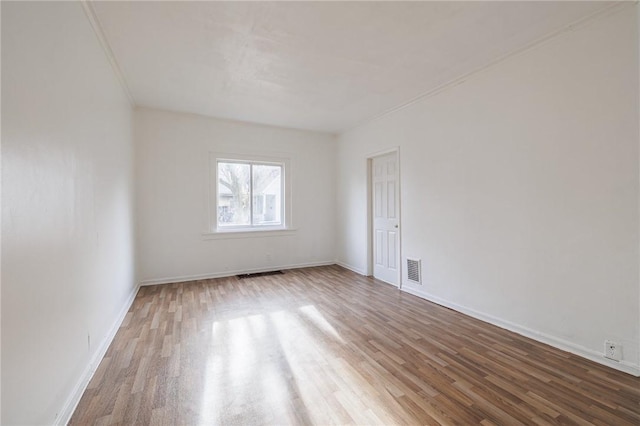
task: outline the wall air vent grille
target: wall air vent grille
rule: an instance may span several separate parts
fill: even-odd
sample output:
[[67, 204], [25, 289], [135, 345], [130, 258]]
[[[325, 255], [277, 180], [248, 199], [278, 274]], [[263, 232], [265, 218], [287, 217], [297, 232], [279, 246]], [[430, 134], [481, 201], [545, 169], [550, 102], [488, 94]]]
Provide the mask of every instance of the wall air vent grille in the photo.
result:
[[413, 259], [407, 258], [407, 277], [409, 281], [414, 283], [421, 284], [421, 260], [417, 259]]

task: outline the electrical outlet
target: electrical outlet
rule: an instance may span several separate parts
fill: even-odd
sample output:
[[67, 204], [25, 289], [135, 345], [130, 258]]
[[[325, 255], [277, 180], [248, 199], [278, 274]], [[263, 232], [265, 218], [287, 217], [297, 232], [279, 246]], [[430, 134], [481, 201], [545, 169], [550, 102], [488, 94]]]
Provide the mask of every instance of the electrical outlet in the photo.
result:
[[605, 358], [611, 359], [617, 361], [621, 361], [622, 355], [622, 345], [615, 342], [609, 340], [605, 340], [604, 349], [604, 354]]

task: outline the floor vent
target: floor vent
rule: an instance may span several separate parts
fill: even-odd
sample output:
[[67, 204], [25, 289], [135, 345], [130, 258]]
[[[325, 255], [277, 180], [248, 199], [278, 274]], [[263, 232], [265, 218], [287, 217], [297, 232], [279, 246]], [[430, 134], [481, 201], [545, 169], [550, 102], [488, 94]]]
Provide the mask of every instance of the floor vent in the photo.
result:
[[408, 281], [419, 284], [421, 284], [421, 260], [417, 259], [413, 259], [407, 258], [407, 277]]
[[239, 279], [252, 278], [265, 276], [282, 274], [284, 273], [280, 270], [275, 270], [277, 271], [272, 271], [256, 273], [242, 274], [238, 274], [237, 277]]

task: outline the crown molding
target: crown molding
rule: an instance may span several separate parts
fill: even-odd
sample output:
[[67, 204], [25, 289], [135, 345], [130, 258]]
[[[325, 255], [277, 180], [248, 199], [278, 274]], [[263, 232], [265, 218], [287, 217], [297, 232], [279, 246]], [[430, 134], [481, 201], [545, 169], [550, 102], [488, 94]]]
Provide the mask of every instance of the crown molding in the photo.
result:
[[136, 106], [135, 100], [127, 84], [121, 69], [109, 44], [103, 30], [97, 17], [94, 9], [89, 0], [80, 0], [80, 3], [99, 42], [102, 47], [109, 62], [120, 84], [132, 107]]
[[599, 19], [613, 14], [627, 7], [639, 5], [640, 1], [618, 0], [620, 1], [612, 1], [607, 5], [600, 9], [558, 29], [538, 38], [483, 65], [424, 92], [400, 104], [390, 108], [376, 115], [366, 118], [352, 126], [347, 127], [336, 132], [339, 135], [347, 133], [363, 126], [379, 120], [394, 113], [409, 107], [419, 102], [432, 97], [442, 92], [459, 85], [481, 73], [513, 58], [521, 55], [572, 31], [586, 26]]

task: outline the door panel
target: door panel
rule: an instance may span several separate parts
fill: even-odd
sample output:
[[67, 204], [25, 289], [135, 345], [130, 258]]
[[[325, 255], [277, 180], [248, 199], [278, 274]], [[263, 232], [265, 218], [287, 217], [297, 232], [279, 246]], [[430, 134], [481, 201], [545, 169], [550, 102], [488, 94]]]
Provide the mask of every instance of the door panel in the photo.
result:
[[387, 182], [387, 219], [396, 219], [396, 210], [395, 205], [396, 199], [395, 192], [396, 184], [395, 180]]
[[388, 232], [388, 267], [394, 270], [397, 270], [397, 264], [396, 260], [397, 256], [397, 242], [398, 240], [396, 232], [390, 231], [392, 232]]
[[383, 240], [384, 232], [381, 230], [376, 230], [376, 235], [375, 264], [380, 266], [384, 265], [383, 252], [383, 246], [384, 248]]
[[398, 186], [399, 179], [396, 152], [373, 158], [372, 163], [372, 181], [373, 231], [374, 277], [394, 285], [398, 286], [399, 246], [399, 220], [398, 215], [399, 209]]
[[382, 182], [376, 182], [375, 185], [374, 203], [375, 207], [375, 212], [374, 214], [375, 218], [381, 218], [383, 214], [382, 209], [383, 195], [382, 197], [383, 191]]

